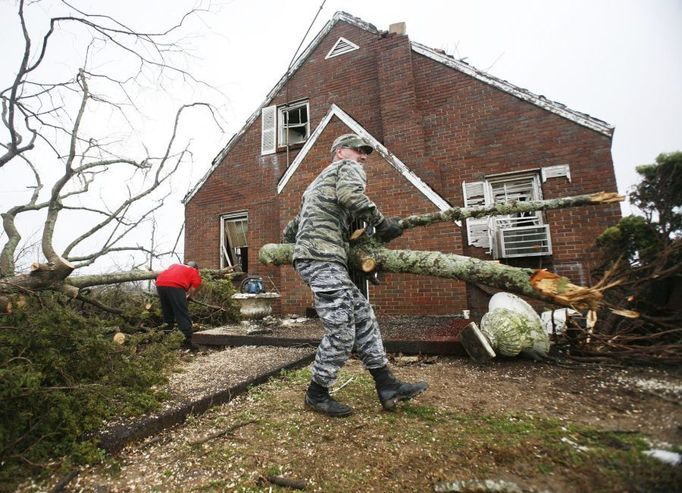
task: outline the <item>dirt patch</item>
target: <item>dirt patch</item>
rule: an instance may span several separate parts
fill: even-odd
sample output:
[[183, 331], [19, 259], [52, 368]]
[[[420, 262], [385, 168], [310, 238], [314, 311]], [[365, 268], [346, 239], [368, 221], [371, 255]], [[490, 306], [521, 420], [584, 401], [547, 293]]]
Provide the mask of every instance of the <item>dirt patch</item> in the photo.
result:
[[393, 358], [394, 372], [404, 380], [426, 380], [431, 387], [415, 401], [404, 403], [396, 414], [381, 411], [370, 377], [357, 360], [352, 359], [339, 376], [337, 398], [353, 406], [356, 414], [346, 419], [332, 419], [303, 409], [303, 395], [310, 376], [308, 368], [289, 373], [187, 422], [127, 448], [116, 457], [99, 466], [84, 470], [67, 486], [66, 491], [130, 492], [139, 491], [278, 491], [266, 478], [275, 475], [306, 481], [306, 491], [431, 491], [444, 481], [493, 479], [511, 481], [527, 491], [534, 489], [559, 493], [593, 491], [679, 491], [682, 484], [681, 470], [646, 457], [641, 450], [651, 447], [679, 448], [682, 443], [682, 377], [678, 371], [649, 368], [617, 368], [608, 366], [580, 365], [569, 368], [520, 360], [498, 360], [481, 367], [462, 357], [409, 357]]

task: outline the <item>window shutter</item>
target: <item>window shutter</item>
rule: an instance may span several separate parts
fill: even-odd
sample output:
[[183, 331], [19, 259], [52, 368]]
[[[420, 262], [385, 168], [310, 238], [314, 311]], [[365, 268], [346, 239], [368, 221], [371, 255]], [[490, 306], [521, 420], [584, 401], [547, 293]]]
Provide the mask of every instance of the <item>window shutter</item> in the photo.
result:
[[[466, 220], [468, 244], [476, 247], [485, 248], [489, 251], [491, 246], [489, 218], [469, 218]], [[484, 206], [490, 203], [486, 193], [485, 182], [463, 182], [464, 202], [465, 207]]]
[[262, 125], [261, 148], [261, 155], [271, 154], [276, 151], [276, 106], [271, 106], [262, 108], [261, 121]]

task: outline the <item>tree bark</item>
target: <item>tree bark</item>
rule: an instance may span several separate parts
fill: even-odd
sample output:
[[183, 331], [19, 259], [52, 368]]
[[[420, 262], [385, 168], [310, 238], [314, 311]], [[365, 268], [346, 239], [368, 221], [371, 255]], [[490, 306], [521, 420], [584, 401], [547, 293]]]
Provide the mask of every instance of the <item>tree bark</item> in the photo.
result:
[[[48, 290], [61, 292], [72, 298], [78, 297], [80, 289], [88, 287], [154, 279], [161, 271], [145, 271], [139, 270], [73, 277], [68, 277], [72, 270], [68, 268], [69, 262], [65, 262], [56, 266], [49, 264], [34, 264], [33, 269], [29, 274], [24, 274], [6, 278], [0, 278], [0, 294], [28, 293]], [[219, 278], [230, 279], [242, 274], [231, 272], [227, 269], [202, 269], [202, 275], [207, 275], [213, 278]]]
[[438, 222], [462, 220], [470, 218], [475, 218], [540, 211], [579, 206], [607, 204], [623, 201], [624, 197], [612, 192], [598, 192], [598, 193], [545, 200], [531, 201], [513, 201], [486, 206], [463, 208], [454, 207], [443, 211], [419, 215], [412, 215], [399, 221], [404, 230], [420, 226], [425, 226]]
[[[406, 273], [461, 280], [470, 283], [477, 283], [562, 306], [595, 309], [603, 298], [599, 290], [574, 285], [566, 278], [547, 271], [513, 267], [494, 261], [487, 261], [459, 255], [428, 251], [394, 250], [383, 247], [375, 240], [367, 238], [351, 246], [349, 261], [353, 266], [361, 271], [369, 258], [373, 259], [377, 269], [385, 272]], [[287, 265], [292, 263], [294, 244], [266, 244], [261, 248], [259, 258], [262, 263], [277, 265]]]

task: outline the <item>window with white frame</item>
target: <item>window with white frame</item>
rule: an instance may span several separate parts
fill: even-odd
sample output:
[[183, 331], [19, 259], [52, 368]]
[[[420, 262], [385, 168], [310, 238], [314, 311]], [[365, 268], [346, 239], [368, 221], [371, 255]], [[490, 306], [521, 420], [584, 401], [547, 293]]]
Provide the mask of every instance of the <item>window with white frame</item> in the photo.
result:
[[310, 128], [309, 105], [309, 101], [301, 101], [281, 106], [271, 106], [263, 108], [261, 117], [262, 129], [261, 154], [264, 155], [276, 152], [278, 147], [285, 147], [306, 142], [310, 135]]
[[[551, 241], [549, 227], [545, 222], [540, 211], [467, 220], [468, 244], [475, 246], [485, 248], [496, 258], [503, 258], [551, 255]], [[542, 200], [540, 176], [537, 172], [525, 172], [527, 173], [508, 174], [486, 177], [485, 181], [463, 183], [465, 206], [488, 206], [498, 203]]]
[[221, 240], [220, 241], [220, 268], [235, 267], [239, 269], [243, 272], [248, 272], [248, 216], [247, 212], [240, 212], [223, 215], [220, 219]]

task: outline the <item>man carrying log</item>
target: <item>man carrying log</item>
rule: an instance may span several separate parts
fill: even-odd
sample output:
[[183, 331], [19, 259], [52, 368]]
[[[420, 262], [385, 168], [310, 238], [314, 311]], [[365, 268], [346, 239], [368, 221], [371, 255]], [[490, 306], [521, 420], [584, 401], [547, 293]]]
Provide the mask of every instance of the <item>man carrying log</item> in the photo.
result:
[[366, 175], [362, 165], [373, 150], [359, 135], [345, 134], [338, 137], [331, 146], [332, 163], [320, 173], [304, 192], [299, 213], [286, 227], [283, 233], [284, 243], [295, 243], [293, 259], [295, 269], [313, 292], [315, 308], [324, 325], [325, 333], [318, 348], [312, 372], [312, 378], [305, 396], [305, 403], [308, 408], [335, 417], [349, 416], [353, 412], [352, 408], [333, 399], [328, 392], [354, 347], [364, 366], [373, 375], [378, 396], [383, 408], [390, 411], [395, 409], [397, 402], [410, 399], [427, 389], [426, 382], [406, 383], [396, 379], [390, 371], [378, 324], [370, 304], [350, 279], [348, 268], [350, 225], [353, 220], [360, 219], [374, 226], [379, 239], [386, 243], [403, 234], [398, 219], [385, 217], [365, 194]]

